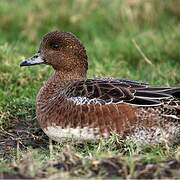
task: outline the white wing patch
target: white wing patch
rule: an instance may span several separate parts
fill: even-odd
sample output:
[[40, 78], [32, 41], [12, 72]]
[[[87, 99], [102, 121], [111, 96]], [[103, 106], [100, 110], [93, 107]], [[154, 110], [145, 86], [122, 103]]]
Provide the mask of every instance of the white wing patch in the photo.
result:
[[109, 102], [106, 102], [105, 100], [97, 98], [90, 99], [86, 97], [82, 97], [78, 96], [80, 97], [73, 97], [67, 98], [67, 100], [72, 101], [77, 105], [90, 104], [100, 104], [98, 105], [107, 104], [113, 104], [111, 103], [116, 104], [118, 104], [123, 102], [124, 101], [120, 101], [115, 103], [113, 102], [113, 98], [111, 98]]
[[78, 96], [80, 97], [72, 97], [68, 98], [68, 100], [73, 101], [76, 105], [91, 104], [99, 104], [100, 105], [105, 103], [106, 102], [102, 100], [97, 98], [90, 99], [86, 97], [82, 97]]
[[180, 118], [180, 117], [178, 117], [175, 115], [169, 114], [171, 115], [162, 114], [163, 116], [175, 119], [179, 120]]

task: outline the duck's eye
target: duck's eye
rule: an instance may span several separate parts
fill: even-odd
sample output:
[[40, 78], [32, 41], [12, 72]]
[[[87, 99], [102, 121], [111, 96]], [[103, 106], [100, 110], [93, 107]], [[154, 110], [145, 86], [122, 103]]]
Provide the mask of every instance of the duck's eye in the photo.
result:
[[61, 46], [57, 43], [53, 43], [52, 45], [51, 43], [51, 47], [54, 49], [57, 49]]

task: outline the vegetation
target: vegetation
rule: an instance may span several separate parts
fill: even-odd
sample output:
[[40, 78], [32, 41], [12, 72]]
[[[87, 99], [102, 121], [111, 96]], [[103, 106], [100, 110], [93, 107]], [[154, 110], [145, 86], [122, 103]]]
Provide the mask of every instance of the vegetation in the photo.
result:
[[43, 82], [49, 77], [52, 72], [51, 68], [46, 66], [37, 66], [29, 68], [20, 68], [19, 64], [23, 58], [33, 55], [37, 50], [41, 37], [46, 33], [53, 30], [71, 31], [79, 37], [86, 47], [89, 59], [89, 77], [95, 76], [111, 76], [143, 81], [158, 85], [171, 85], [180, 84], [180, 56], [179, 52], [180, 42], [180, 1], [172, 0], [157, 1], [157, 0], [146, 1], [136, 0], [116, 0], [112, 1], [104, 0], [94, 0], [90, 1], [84, 0], [56, 0], [52, 1], [48, 0], [31, 0], [27, 1], [21, 0], [0, 0], [0, 37], [0, 178], [32, 178], [49, 177], [53, 179], [60, 177], [114, 177], [120, 176], [122, 178], [163, 178], [180, 177], [179, 171], [180, 165], [180, 157], [179, 144], [172, 146], [164, 145], [139, 147], [131, 142], [125, 142], [114, 136], [107, 141], [102, 140], [98, 143], [77, 143], [69, 142], [62, 144], [51, 143], [39, 127], [36, 121], [35, 110], [35, 98], [37, 93]]

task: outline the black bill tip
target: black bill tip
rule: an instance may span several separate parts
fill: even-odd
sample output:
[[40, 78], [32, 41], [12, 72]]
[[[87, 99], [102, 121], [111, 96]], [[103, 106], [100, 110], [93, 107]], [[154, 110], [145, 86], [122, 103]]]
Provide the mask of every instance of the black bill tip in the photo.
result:
[[20, 67], [24, 66], [28, 66], [33, 65], [31, 63], [26, 60], [25, 60], [20, 63]]

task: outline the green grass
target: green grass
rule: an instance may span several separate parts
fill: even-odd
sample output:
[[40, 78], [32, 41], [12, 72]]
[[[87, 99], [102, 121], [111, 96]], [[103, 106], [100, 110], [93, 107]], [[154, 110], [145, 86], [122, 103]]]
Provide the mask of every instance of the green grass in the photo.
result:
[[[180, 84], [180, 56], [179, 52], [180, 42], [180, 2], [169, 0], [160, 1], [116, 0], [112, 1], [104, 0], [100, 1], [96, 0], [88, 1], [78, 0], [60, 1], [56, 0], [52, 1], [48, 0], [31, 0], [27, 1], [21, 0], [0, 0], [0, 43], [0, 173], [11, 172], [23, 177], [27, 173], [27, 177], [53, 177], [86, 176], [90, 177], [95, 176], [100, 177], [107, 176], [108, 169], [103, 160], [115, 162], [110, 158], [115, 157], [120, 162], [124, 162], [130, 168], [123, 177], [138, 177], [135, 167], [137, 163], [158, 163], [175, 158], [175, 155], [179, 153], [179, 144], [171, 147], [166, 146], [138, 147], [130, 142], [121, 141], [117, 142], [116, 138], [112, 138], [106, 142], [78, 144], [62, 145], [54, 144], [53, 152], [49, 151], [49, 143], [47, 138], [39, 128], [36, 121], [35, 112], [35, 98], [37, 93], [43, 82], [49, 77], [52, 71], [48, 66], [38, 66], [30, 68], [20, 68], [19, 64], [24, 57], [28, 57], [37, 51], [41, 37], [46, 33], [56, 29], [64, 31], [71, 31], [79, 37], [86, 47], [89, 59], [89, 69], [88, 76], [111, 76], [143, 81], [158, 85], [171, 85]], [[54, 164], [63, 163], [67, 166], [65, 171], [54, 167]], [[65, 155], [64, 148], [68, 148], [70, 153]], [[164, 177], [158, 175], [153, 172], [153, 177]], [[117, 175], [115, 172], [111, 177]]]

